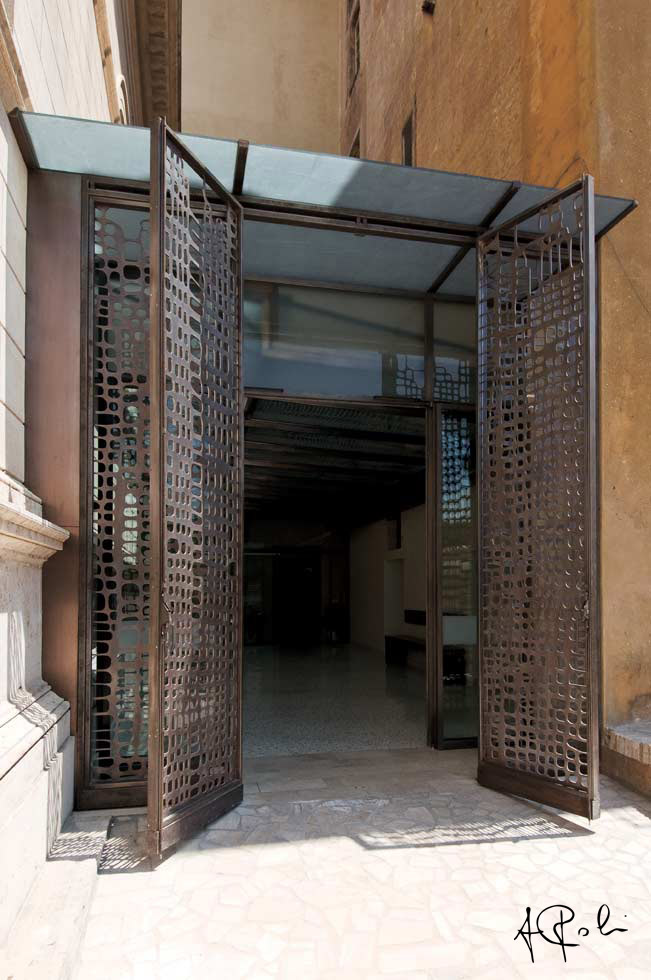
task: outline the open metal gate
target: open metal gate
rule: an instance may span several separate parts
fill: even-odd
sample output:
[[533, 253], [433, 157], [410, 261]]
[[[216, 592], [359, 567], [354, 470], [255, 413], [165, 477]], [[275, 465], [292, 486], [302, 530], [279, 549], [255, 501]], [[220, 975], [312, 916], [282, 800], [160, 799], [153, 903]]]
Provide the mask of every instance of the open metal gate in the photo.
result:
[[242, 798], [241, 723], [241, 551], [242, 502], [241, 321], [241, 206], [188, 150], [161, 119], [152, 130], [151, 171], [151, 575], [150, 708], [148, 754], [148, 838], [150, 853], [159, 854], [235, 806]]
[[481, 237], [478, 244], [480, 565], [480, 783], [589, 817], [598, 817], [598, 692], [599, 676], [597, 454], [597, 391], [594, 214], [593, 181], [588, 176]]

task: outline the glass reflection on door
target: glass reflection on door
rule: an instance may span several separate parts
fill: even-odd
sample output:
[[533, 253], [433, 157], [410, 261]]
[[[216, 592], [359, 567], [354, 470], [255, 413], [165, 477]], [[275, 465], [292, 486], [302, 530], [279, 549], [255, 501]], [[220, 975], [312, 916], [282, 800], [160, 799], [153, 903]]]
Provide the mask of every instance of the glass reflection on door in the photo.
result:
[[440, 469], [439, 526], [440, 543], [439, 564], [439, 600], [440, 616], [439, 687], [440, 697], [439, 740], [446, 741], [477, 738], [479, 720], [477, 622], [477, 514], [474, 410], [454, 410], [441, 407], [439, 431], [439, 465]]
[[422, 399], [424, 383], [424, 304], [422, 299], [315, 287], [257, 282], [246, 282], [244, 290], [244, 380], [247, 387], [274, 388], [288, 393], [344, 397], [398, 397]]

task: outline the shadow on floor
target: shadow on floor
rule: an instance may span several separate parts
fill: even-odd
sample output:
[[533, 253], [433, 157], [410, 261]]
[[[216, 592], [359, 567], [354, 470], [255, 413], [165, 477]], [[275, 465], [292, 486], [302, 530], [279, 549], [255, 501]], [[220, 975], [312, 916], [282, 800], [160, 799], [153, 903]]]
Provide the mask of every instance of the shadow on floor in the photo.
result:
[[348, 838], [358, 846], [370, 850], [408, 849], [484, 843], [513, 842], [592, 835], [587, 823], [481, 787], [476, 780], [476, 751], [470, 750], [439, 752], [429, 749], [377, 751], [245, 759], [245, 800], [239, 808], [206, 829], [191, 847], [231, 847], [298, 842], [331, 837]]
[[[245, 802], [179, 848], [179, 852], [286, 845], [336, 838], [372, 852], [528, 841], [547, 841], [594, 836], [595, 829], [617, 818], [617, 811], [628, 810], [628, 818], [641, 828], [650, 828], [651, 803], [606, 778], [602, 781], [602, 817], [598, 825], [487, 789], [475, 782], [476, 754], [472, 749], [447, 752], [404, 750], [338, 753], [245, 760]], [[141, 814], [113, 815], [107, 830], [108, 817], [74, 814], [50, 853], [52, 860], [84, 860], [95, 856], [100, 874], [153, 870], [144, 850], [145, 817]]]
[[82, 861], [93, 859], [97, 862], [98, 874], [119, 872], [152, 871], [154, 866], [146, 851], [146, 816], [141, 814], [111, 815], [88, 812], [71, 814], [50, 850], [48, 861]]

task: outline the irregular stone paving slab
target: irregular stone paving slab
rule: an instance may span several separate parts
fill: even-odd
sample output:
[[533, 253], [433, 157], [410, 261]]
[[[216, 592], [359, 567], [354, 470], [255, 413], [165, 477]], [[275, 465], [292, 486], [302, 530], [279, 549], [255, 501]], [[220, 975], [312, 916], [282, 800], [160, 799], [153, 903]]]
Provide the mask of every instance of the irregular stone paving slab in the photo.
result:
[[[251, 779], [243, 805], [186, 844], [150, 873], [100, 876], [77, 968], [77, 980], [163, 978], [320, 978], [342, 980], [410, 980], [529, 977], [637, 980], [648, 977], [651, 958], [651, 802], [607, 779], [602, 779], [602, 818], [592, 823], [480, 788], [474, 777], [477, 756], [471, 751], [384, 750], [375, 752], [255, 760], [244, 772]], [[565, 929], [566, 940], [580, 945], [566, 949], [567, 964], [559, 947], [533, 935], [534, 966], [523, 938], [514, 939], [530, 906], [534, 916], [548, 905], [569, 905], [576, 917]], [[629, 931], [600, 935], [596, 912], [604, 902], [612, 911], [606, 931], [615, 926]], [[362, 795], [353, 791], [356, 785], [368, 787]], [[588, 936], [577, 936], [578, 927], [589, 930]]]

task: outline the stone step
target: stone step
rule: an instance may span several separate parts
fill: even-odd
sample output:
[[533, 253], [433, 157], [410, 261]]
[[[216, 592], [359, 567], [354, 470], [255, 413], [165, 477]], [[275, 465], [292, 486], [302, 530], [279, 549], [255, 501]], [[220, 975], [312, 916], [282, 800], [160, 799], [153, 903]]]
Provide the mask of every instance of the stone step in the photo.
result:
[[72, 813], [52, 847], [50, 856], [39, 872], [12, 929], [7, 947], [0, 951], [0, 980], [70, 980], [73, 976], [80, 946], [84, 936], [91, 904], [96, 885], [99, 859], [106, 840], [110, 815], [104, 812]]

